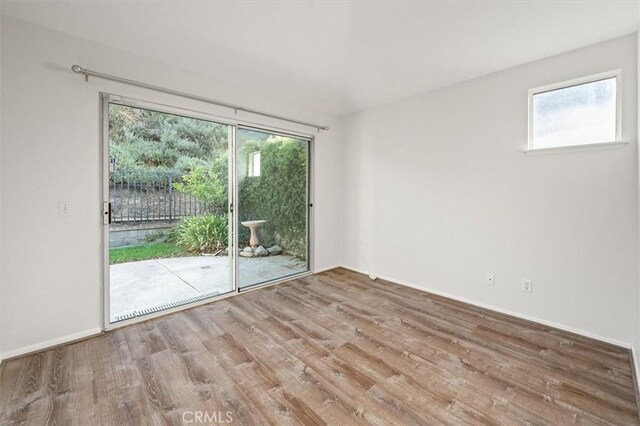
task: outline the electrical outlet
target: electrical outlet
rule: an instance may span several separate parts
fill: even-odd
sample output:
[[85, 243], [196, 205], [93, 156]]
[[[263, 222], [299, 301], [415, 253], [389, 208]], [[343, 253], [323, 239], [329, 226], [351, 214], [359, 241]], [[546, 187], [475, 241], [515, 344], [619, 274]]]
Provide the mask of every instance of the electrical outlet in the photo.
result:
[[486, 285], [490, 286], [494, 286], [495, 284], [495, 275], [492, 273], [487, 273], [486, 276]]
[[70, 216], [71, 216], [71, 205], [70, 201], [59, 201], [58, 204], [58, 208], [59, 216], [63, 217]]
[[522, 282], [522, 291], [525, 292], [531, 293], [532, 291], [532, 281], [528, 279], [523, 279]]

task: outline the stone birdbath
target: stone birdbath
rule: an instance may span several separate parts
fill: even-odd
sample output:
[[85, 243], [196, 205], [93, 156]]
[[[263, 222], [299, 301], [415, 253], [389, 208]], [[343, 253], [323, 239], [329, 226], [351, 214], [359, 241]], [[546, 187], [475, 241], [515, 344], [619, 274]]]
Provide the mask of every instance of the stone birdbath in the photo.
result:
[[265, 220], [254, 220], [252, 221], [247, 221], [241, 222], [242, 225], [250, 229], [250, 246], [255, 250], [260, 244], [258, 236], [258, 228], [267, 221]]

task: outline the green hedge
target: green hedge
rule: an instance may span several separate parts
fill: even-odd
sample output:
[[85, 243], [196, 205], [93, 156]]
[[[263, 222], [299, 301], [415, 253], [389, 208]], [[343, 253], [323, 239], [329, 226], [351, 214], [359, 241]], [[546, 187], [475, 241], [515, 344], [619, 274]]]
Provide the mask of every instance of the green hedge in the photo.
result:
[[[239, 184], [239, 216], [241, 221], [263, 219], [268, 221], [259, 228], [261, 243], [264, 247], [278, 243], [288, 253], [304, 259], [307, 255], [306, 236], [307, 190], [307, 169], [308, 155], [306, 142], [277, 136], [271, 136], [265, 141], [247, 141], [240, 145], [238, 168], [244, 177], [243, 170], [248, 169], [250, 158], [255, 152], [260, 152], [261, 164], [259, 177], [245, 176]], [[248, 243], [249, 233], [247, 228], [240, 226], [240, 243]]]

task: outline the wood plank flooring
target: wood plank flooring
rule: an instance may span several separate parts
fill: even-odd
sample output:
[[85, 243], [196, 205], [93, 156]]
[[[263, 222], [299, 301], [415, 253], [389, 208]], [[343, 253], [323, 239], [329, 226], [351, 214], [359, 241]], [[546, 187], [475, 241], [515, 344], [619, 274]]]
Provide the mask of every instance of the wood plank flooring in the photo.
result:
[[195, 420], [228, 420], [227, 411], [234, 424], [314, 424], [351, 425], [369, 424], [402, 425], [453, 424], [639, 424], [628, 350], [380, 280], [375, 281], [341, 268], [321, 274], [258, 290], [117, 330], [95, 338], [7, 362], [0, 375], [0, 424], [122, 425], [155, 424], [181, 424]]

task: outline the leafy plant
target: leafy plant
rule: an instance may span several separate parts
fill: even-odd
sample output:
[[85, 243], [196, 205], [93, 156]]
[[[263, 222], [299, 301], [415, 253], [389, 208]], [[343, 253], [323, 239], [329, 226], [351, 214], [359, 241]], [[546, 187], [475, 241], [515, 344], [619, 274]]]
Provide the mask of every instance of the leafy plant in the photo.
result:
[[184, 175], [180, 181], [173, 184], [174, 189], [192, 196], [197, 199], [211, 206], [212, 210], [221, 213], [226, 212], [228, 200], [228, 168], [226, 156], [221, 156], [211, 161], [208, 167], [198, 165], [192, 168], [188, 173]]
[[228, 245], [228, 219], [226, 215], [206, 214], [202, 215], [182, 218], [178, 224], [172, 230], [169, 237], [169, 241], [173, 242], [191, 253], [212, 253], [225, 247]]

